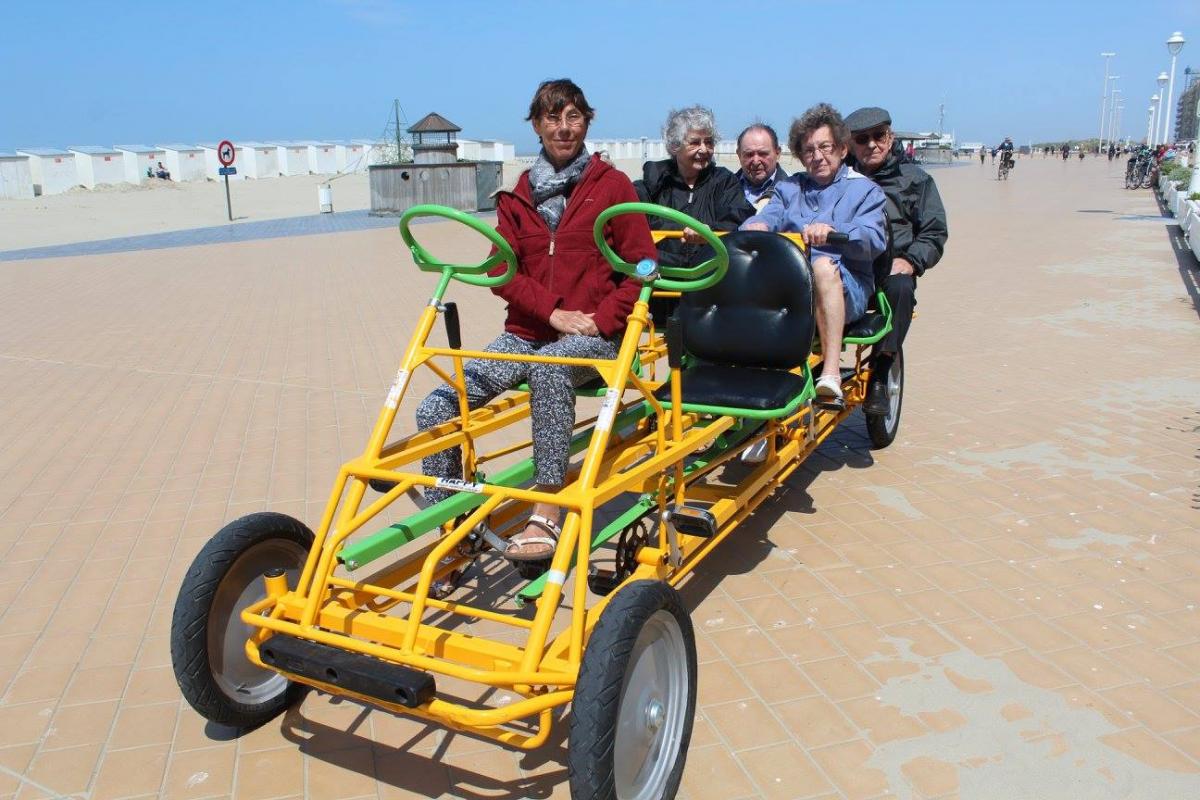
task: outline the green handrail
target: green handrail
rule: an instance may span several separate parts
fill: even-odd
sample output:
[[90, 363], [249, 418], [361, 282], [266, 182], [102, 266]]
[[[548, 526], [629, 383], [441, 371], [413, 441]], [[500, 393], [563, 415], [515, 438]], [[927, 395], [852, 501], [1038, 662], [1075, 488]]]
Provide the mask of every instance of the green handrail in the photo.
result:
[[[432, 204], [415, 205], [403, 213], [399, 222], [400, 233], [420, 271], [439, 272], [443, 275], [443, 285], [448, 277], [471, 285], [483, 287], [495, 287], [508, 282], [517, 271], [517, 258], [510, 245], [494, 228], [470, 214], [448, 207]], [[459, 222], [481, 234], [496, 248], [496, 252], [477, 265], [451, 264], [437, 260], [415, 239], [410, 230], [410, 222], [417, 217], [441, 217]], [[508, 265], [504, 274], [494, 276], [487, 274], [503, 261]]]
[[619, 204], [606, 209], [597, 217], [593, 230], [595, 242], [614, 270], [638, 279], [638, 266], [625, 261], [611, 248], [604, 235], [604, 227], [612, 218], [626, 214], [640, 214], [666, 219], [696, 231], [714, 250], [713, 257], [694, 267], [655, 266], [660, 276], [650, 281], [655, 289], [686, 292], [702, 290], [713, 286], [723, 278], [728, 268], [728, 250], [710, 227], [677, 210], [650, 203], [632, 202]]

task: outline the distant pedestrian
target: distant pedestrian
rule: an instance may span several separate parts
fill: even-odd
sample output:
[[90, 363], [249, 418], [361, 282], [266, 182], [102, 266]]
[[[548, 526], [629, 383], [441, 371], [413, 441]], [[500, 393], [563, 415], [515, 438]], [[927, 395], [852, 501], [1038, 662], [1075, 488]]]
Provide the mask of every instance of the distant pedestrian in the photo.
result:
[[986, 148], [981, 145], [979, 149], [979, 158], [981, 166], [983, 166], [985, 161], [986, 153]]
[[1070, 152], [1070, 148], [1068, 144], [1064, 143], [1061, 147], [1061, 154], [1064, 161], [1068, 160]]

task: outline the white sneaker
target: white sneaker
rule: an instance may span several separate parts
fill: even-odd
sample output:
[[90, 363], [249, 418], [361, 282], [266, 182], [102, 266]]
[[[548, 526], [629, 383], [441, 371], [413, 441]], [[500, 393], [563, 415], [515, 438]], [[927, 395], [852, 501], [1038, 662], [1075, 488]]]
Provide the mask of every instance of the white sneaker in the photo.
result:
[[843, 395], [841, 384], [840, 377], [827, 375], [819, 378], [815, 385], [817, 397], [828, 400], [843, 400]]

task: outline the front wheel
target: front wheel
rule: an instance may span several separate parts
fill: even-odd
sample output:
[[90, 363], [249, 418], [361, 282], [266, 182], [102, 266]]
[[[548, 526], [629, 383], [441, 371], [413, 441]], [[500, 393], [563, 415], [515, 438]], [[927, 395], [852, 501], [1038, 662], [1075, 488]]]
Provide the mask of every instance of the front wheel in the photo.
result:
[[298, 696], [299, 688], [277, 673], [254, 665], [245, 654], [245, 644], [254, 631], [240, 620], [242, 610], [265, 596], [263, 573], [275, 568], [284, 569], [289, 585], [294, 587], [313, 543], [313, 533], [302, 523], [283, 514], [267, 512], [248, 515], [226, 525], [208, 542], [192, 562], [180, 589], [173, 614], [170, 640], [172, 663], [176, 679], [186, 700], [200, 715], [213, 722], [242, 729], [258, 727], [286, 709]]
[[570, 791], [573, 800], [659, 800], [675, 797], [681, 782], [695, 711], [697, 660], [693, 627], [678, 593], [664, 582], [640, 579], [623, 588], [605, 608], [586, 645], [572, 705], [568, 753]]
[[886, 411], [882, 413], [865, 413], [866, 425], [872, 449], [881, 449], [890, 445], [896, 437], [900, 421], [904, 383], [904, 374], [903, 353], [901, 349], [894, 356], [885, 379], [881, 382], [871, 381], [872, 390], [886, 392]]

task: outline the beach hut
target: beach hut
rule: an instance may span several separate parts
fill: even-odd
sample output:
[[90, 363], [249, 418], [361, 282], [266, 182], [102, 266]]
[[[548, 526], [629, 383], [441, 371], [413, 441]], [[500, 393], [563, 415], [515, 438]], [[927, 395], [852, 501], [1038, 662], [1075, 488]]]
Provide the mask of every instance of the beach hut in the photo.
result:
[[[219, 180], [223, 177], [218, 173], [221, 166], [218, 158], [217, 149], [219, 142], [207, 142], [198, 144], [203, 153], [205, 176], [213, 180]], [[236, 174], [229, 176], [231, 180], [240, 180], [246, 177], [244, 173], [244, 149], [242, 145], [234, 144], [235, 160], [233, 165], [237, 170]]]
[[276, 177], [280, 174], [278, 154], [278, 149], [276, 145], [255, 141], [248, 141], [241, 145], [242, 152], [238, 154], [239, 173], [244, 173], [244, 177], [257, 179], [261, 178]]
[[32, 176], [30, 170], [30, 158], [25, 155], [18, 155], [14, 153], [0, 153], [0, 199], [31, 199], [35, 196]]
[[69, 152], [55, 148], [31, 148], [16, 151], [18, 155], [28, 156], [31, 175], [34, 185], [35, 195], [47, 195], [61, 193], [80, 184], [74, 156]]
[[125, 181], [134, 184], [141, 184], [147, 180], [147, 171], [157, 172], [159, 163], [164, 161], [165, 156], [162, 150], [145, 145], [135, 144], [133, 145], [116, 145], [115, 149], [122, 156]]
[[335, 146], [331, 142], [315, 141], [307, 141], [309, 157], [309, 170], [315, 174], [333, 174], [338, 172]]
[[285, 176], [306, 175], [311, 172], [310, 165], [309, 148], [307, 142], [298, 141], [272, 142], [276, 150], [278, 173]]
[[164, 155], [163, 160], [172, 180], [178, 182], [203, 181], [206, 177], [204, 151], [200, 146], [175, 143], [158, 146]]
[[365, 156], [364, 160], [365, 164], [361, 169], [365, 169], [369, 166], [388, 162], [388, 148], [383, 143], [368, 139], [354, 139], [353, 142], [361, 146]]
[[89, 189], [93, 189], [102, 184], [115, 184], [125, 182], [125, 170], [122, 156], [113, 148], [94, 146], [76, 146], [67, 148], [75, 157], [78, 181]]
[[367, 164], [365, 154], [366, 150], [364, 145], [348, 140], [336, 140], [332, 142], [334, 147], [336, 171], [340, 173], [365, 171]]

